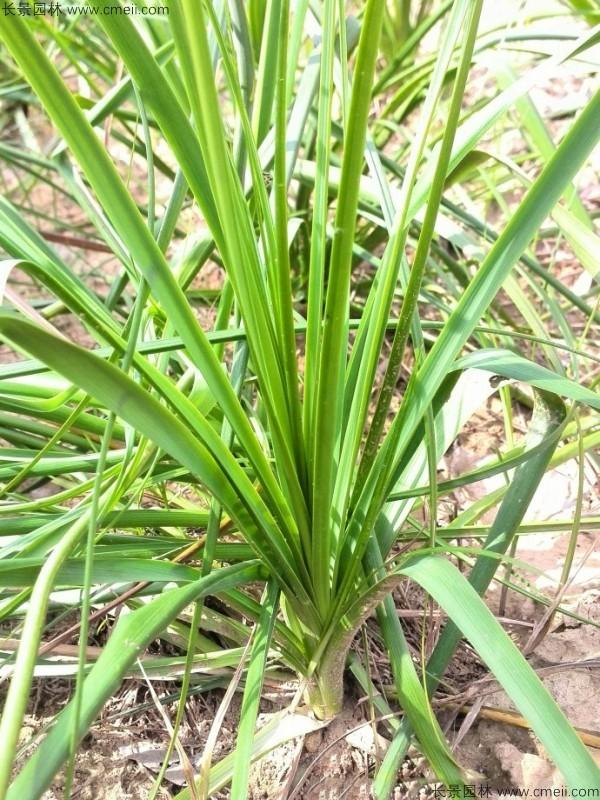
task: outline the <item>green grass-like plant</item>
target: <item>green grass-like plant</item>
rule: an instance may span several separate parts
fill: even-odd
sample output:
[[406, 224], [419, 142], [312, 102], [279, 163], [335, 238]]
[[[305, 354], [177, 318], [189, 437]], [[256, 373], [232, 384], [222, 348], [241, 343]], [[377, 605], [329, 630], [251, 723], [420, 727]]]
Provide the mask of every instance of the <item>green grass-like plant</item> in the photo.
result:
[[[169, 14], [151, 18], [109, 13], [113, 0], [93, 19], [46, 21], [0, 16], [6, 73], [3, 94], [46, 114], [56, 138], [48, 152], [23, 154], [4, 144], [0, 156], [32, 182], [43, 180], [86, 214], [85, 238], [112, 254], [121, 271], [104, 299], [64, 262], [12, 197], [0, 199], [0, 244], [8, 256], [0, 267], [3, 282], [17, 267], [53, 298], [36, 309], [26, 302], [0, 310], [1, 339], [32, 359], [5, 364], [0, 371], [1, 534], [14, 534], [0, 552], [0, 615], [19, 629], [19, 651], [3, 667], [10, 680], [0, 725], [0, 798], [39, 798], [65, 763], [68, 795], [78, 743], [152, 640], [163, 636], [184, 645], [178, 727], [197, 659], [211, 658], [219, 671], [243, 663], [243, 708], [235, 760], [213, 765], [205, 759], [196, 784], [177, 797], [206, 797], [230, 781], [232, 798], [246, 797], [249, 762], [277, 742], [277, 727], [255, 733], [262, 683], [274, 666], [297, 675], [313, 716], [326, 721], [341, 711], [351, 644], [364, 621], [376, 611], [404, 718], [392, 725], [393, 741], [373, 784], [376, 797], [387, 798], [413, 736], [441, 783], [460, 786], [465, 779], [430, 707], [430, 697], [462, 637], [468, 639], [530, 725], [571, 786], [596, 788], [600, 771], [572, 727], [481, 598], [518, 534], [527, 507], [548, 466], [597, 447], [600, 395], [564, 369], [561, 352], [577, 366], [581, 347], [564, 332], [565, 307], [598, 324], [598, 312], [560, 282], [527, 250], [550, 215], [590, 273], [597, 267], [596, 234], [572, 183], [600, 138], [600, 93], [581, 109], [556, 147], [528, 100], [528, 90], [554, 66], [588, 51], [599, 32], [587, 30], [518, 79], [498, 65], [499, 93], [465, 114], [465, 95], [475, 56], [492, 48], [499, 32], [482, 30], [481, 0], [453, 0], [427, 9], [369, 0], [347, 18], [342, 2], [169, 0]], [[510, 391], [503, 379], [531, 386], [535, 403], [527, 441], [491, 464], [488, 473], [513, 471], [505, 489], [445, 528], [436, 522], [437, 497], [453, 488], [437, 482], [436, 466], [467, 420], [492, 393], [501, 391], [510, 420]], [[33, 675], [44, 665], [39, 649], [57, 588], [81, 588], [81, 648], [72, 700], [10, 782]], [[417, 582], [450, 618], [424, 674], [418, 673], [390, 592], [405, 579]], [[532, 182], [516, 165], [493, 161], [478, 145], [509, 109], [522, 114], [542, 167]], [[524, 196], [496, 234], [457, 202], [453, 187], [478, 193], [482, 175], [524, 185]], [[89, 663], [85, 649], [92, 607], [139, 581], [97, 661]], [[209, 260], [224, 268], [211, 330], [199, 325], [193, 279]], [[112, 118], [111, 136], [134, 152], [147, 171], [144, 196], [130, 190], [101, 131]], [[216, 594], [233, 615], [219, 614], [224, 646], [202, 633], [203, 597]], [[477, 549], [456, 544], [460, 531], [499, 502], [495, 521]], [[88, 350], [57, 333], [55, 314], [74, 314], [98, 345]], [[61, 491], [50, 498], [30, 498], [23, 488], [27, 481], [54, 481]], [[503, 286], [526, 325], [520, 325], [496, 303]], [[424, 496], [430, 523], [419, 526], [410, 513]], [[399, 377], [408, 358], [411, 375], [396, 407]], [[440, 44], [433, 55], [419, 49], [433, 29]], [[68, 78], [75, 68], [90, 92], [79, 95]], [[186, 234], [184, 216], [191, 211], [204, 224]], [[162, 212], [157, 201], [159, 180], [171, 188]], [[235, 621], [235, 612], [254, 624], [250, 645], [246, 628]], [[356, 282], [360, 262], [371, 267], [367, 281]], [[479, 251], [473, 270], [459, 253]], [[191, 546], [193, 565], [178, 563]], [[251, 589], [264, 584], [262, 606]], [[532, 297], [548, 302], [546, 318]], [[176, 487], [192, 490], [191, 502]]]

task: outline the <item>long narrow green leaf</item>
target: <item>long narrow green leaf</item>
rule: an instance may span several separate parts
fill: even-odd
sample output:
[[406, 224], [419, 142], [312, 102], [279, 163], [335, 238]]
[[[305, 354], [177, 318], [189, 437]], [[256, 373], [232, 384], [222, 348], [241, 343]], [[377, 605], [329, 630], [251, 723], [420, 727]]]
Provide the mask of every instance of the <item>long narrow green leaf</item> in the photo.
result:
[[418, 582], [440, 605], [458, 627], [490, 669], [530, 725], [548, 753], [563, 774], [569, 787], [595, 789], [600, 785], [600, 769], [562, 713], [550, 694], [474, 589], [462, 574], [446, 560], [433, 556], [426, 556], [400, 568], [400, 573]]
[[207, 165], [209, 180], [213, 188], [220, 219], [224, 227], [225, 239], [221, 251], [246, 325], [249, 341], [269, 418], [275, 455], [284, 489], [299, 525], [308, 530], [308, 515], [300, 480], [302, 456], [294, 452], [293, 445], [300, 442], [297, 414], [291, 414], [284, 380], [283, 355], [286, 345], [277, 335], [266, 301], [265, 284], [252, 221], [242, 186], [233, 165], [222, 120], [213, 113], [219, 101], [210, 65], [205, 26], [196, 22], [203, 19], [202, 6], [186, 1], [172, 6], [170, 18], [179, 56], [183, 63], [188, 94], [198, 134]]
[[353, 84], [348, 128], [344, 143], [344, 153], [326, 299], [314, 426], [315, 443], [312, 448], [314, 456], [314, 471], [312, 477], [314, 491], [312, 508], [313, 536], [312, 568], [319, 605], [326, 609], [330, 592], [330, 560], [332, 548], [330, 529], [331, 501], [334, 483], [334, 469], [340, 444], [343, 385], [348, 337], [347, 313], [354, 232], [372, 81], [382, 23], [384, 3], [379, 0], [369, 0], [364, 15]]
[[72, 380], [83, 386], [90, 395], [98, 397], [118, 416], [128, 422], [197, 475], [250, 539], [266, 536], [259, 550], [266, 558], [274, 572], [283, 580], [289, 579], [298, 598], [303, 598], [307, 606], [299, 606], [310, 613], [311, 602], [295, 570], [295, 559], [264, 503], [240, 466], [230, 455], [219, 436], [215, 433], [215, 448], [221, 450], [235, 476], [229, 476], [215, 460], [211, 453], [177, 418], [137, 384], [112, 365], [98, 359], [78, 346], [52, 338], [30, 323], [10, 315], [0, 314], [0, 333], [39, 357]]
[[[459, 359], [455, 364], [456, 369], [475, 368], [485, 370], [505, 378], [524, 382], [543, 390], [587, 405], [600, 411], [600, 394], [560, 375], [511, 351], [501, 349], [491, 350], [484, 349], [469, 354]], [[494, 381], [493, 374], [490, 380]]]
[[[147, 645], [191, 602], [200, 597], [261, 577], [261, 569], [255, 564], [243, 564], [220, 570], [185, 587], [174, 589], [156, 598], [148, 604], [120, 619], [101, 655], [85, 680], [78, 731], [81, 738], [97, 715], [106, 701], [120, 684], [123, 676]], [[70, 703], [61, 714], [49, 733], [27, 762], [10, 787], [7, 797], [11, 800], [39, 797], [50, 784], [54, 775], [68, 756], [69, 732], [73, 707]]]
[[[358, 451], [368, 407], [369, 389], [373, 384], [385, 328], [385, 322], [392, 304], [406, 242], [410, 220], [408, 214], [413, 187], [439, 99], [448, 71], [451, 57], [466, 20], [467, 29], [445, 130], [415, 257], [405, 284], [403, 302], [380, 394], [364, 448], [356, 484], [361, 485], [375, 454], [388, 411], [392, 392], [396, 385], [410, 327], [413, 323], [423, 272], [439, 206], [450, 153], [471, 61], [481, 9], [479, 3], [456, 3], [452, 8], [424, 106], [423, 114], [405, 173], [394, 225], [377, 278], [370, 293], [357, 336], [358, 367], [351, 362], [348, 369], [347, 392], [352, 387], [352, 398], [348, 421], [348, 430], [342, 451], [336, 491], [347, 491]], [[345, 520], [346, 510], [336, 505], [337, 513]]]
[[328, 178], [331, 149], [331, 116], [333, 97], [333, 76], [336, 23], [335, 0], [325, 0], [323, 11], [323, 40], [320, 55], [320, 69], [317, 125], [315, 174], [321, 177], [315, 180], [314, 204], [312, 218], [307, 307], [307, 327], [305, 337], [305, 363], [303, 421], [308, 463], [311, 474], [314, 468], [314, 419], [317, 390], [316, 379], [320, 357], [322, 329], [321, 323], [324, 288], [326, 246], [327, 242], [326, 230], [329, 201], [329, 183]]
[[[94, 583], [127, 583], [136, 581], [177, 582], [193, 581], [198, 579], [198, 569], [164, 561], [130, 558], [125, 559], [117, 556], [95, 556], [92, 573]], [[0, 560], [0, 586], [21, 588], [33, 585], [44, 562], [38, 558], [16, 558]], [[68, 559], [60, 569], [56, 578], [55, 586], [83, 586], [84, 561], [80, 559]]]
[[[508, 549], [545, 472], [551, 457], [555, 450], [558, 436], [564, 427], [565, 415], [564, 405], [552, 395], [536, 392], [536, 404], [532, 421], [528, 430], [527, 443], [538, 449], [523, 466], [517, 470], [487, 536], [484, 548], [496, 553], [505, 553]], [[378, 797], [388, 797], [393, 788], [398, 768], [408, 749], [410, 742], [410, 721], [402, 721], [376, 777], [375, 792]], [[450, 622], [445, 628], [427, 665], [426, 684], [429, 692], [433, 693], [461, 638], [460, 628]], [[498, 566], [498, 562], [482, 555], [477, 559], [476, 566], [469, 576], [469, 581], [481, 596], [485, 592]], [[374, 556], [370, 550], [367, 565], [375, 565], [381, 557], [376, 549]], [[382, 543], [382, 549], [389, 547], [389, 539]]]
[[249, 662], [240, 716], [231, 789], [231, 800], [245, 800], [247, 793], [249, 768], [251, 760], [255, 729], [265, 671], [268, 652], [273, 632], [277, 611], [278, 590], [275, 584], [270, 583], [254, 636]]
[[[600, 138], [600, 92], [598, 92], [578, 118], [539, 177], [526, 195], [519, 208], [498, 239], [466, 290], [420, 369], [412, 375], [401, 408], [375, 461], [363, 494], [363, 499], [355, 511], [353, 527], [362, 529], [364, 537], [378, 512], [381, 500], [388, 492], [399, 461], [425, 413], [435, 393], [450, 370], [453, 362], [529, 241]], [[366, 518], [364, 503], [372, 508]]]
[[[253, 463], [269, 495], [278, 500], [274, 505], [283, 510], [287, 507], [263, 452], [232, 388], [223, 373], [218, 360], [159, 249], [119, 176], [113, 163], [45, 53], [21, 18], [0, 17], [0, 34], [42, 101], [53, 121], [60, 130], [85, 172], [120, 236], [127, 245], [134, 260], [145, 275], [150, 286], [162, 303], [171, 321], [185, 341], [191, 356], [201, 369]], [[286, 520], [293, 531], [295, 526], [289, 513]]]

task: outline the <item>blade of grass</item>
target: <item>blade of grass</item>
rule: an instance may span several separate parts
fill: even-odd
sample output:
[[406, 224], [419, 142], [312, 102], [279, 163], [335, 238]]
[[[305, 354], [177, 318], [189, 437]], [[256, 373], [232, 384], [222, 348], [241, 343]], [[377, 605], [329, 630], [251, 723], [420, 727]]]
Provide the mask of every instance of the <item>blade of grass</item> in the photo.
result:
[[378, 0], [369, 0], [365, 10], [354, 75], [349, 117], [349, 126], [346, 132], [338, 204], [329, 270], [329, 281], [325, 301], [324, 319], [314, 423], [314, 443], [311, 449], [314, 455], [312, 520], [313, 524], [313, 551], [311, 555], [311, 569], [314, 579], [317, 601], [321, 612], [328, 607], [330, 591], [330, 576], [332, 544], [330, 532], [331, 503], [334, 484], [334, 468], [340, 443], [343, 382], [348, 341], [347, 313], [353, 238], [357, 207], [372, 83], [383, 16], [383, 3]]
[[[506, 553], [546, 470], [565, 422], [565, 409], [563, 404], [551, 395], [538, 392], [536, 396], [536, 405], [533, 419], [528, 431], [527, 444], [541, 448], [525, 464], [518, 468], [487, 536], [484, 548], [500, 554]], [[394, 738], [375, 781], [375, 792], [377, 797], [387, 797], [392, 790], [399, 765], [405, 756], [410, 743], [411, 731], [410, 721], [403, 721]], [[461, 630], [453, 623], [448, 623], [445, 628], [427, 665], [426, 683], [429, 693], [434, 692], [461, 639]], [[491, 559], [480, 556], [469, 576], [469, 582], [481, 596], [485, 593], [498, 567], [498, 563]]]
[[[306, 606], [298, 605], [306, 615], [312, 604], [296, 573], [296, 561], [289, 548], [289, 543], [281, 537], [281, 533], [256, 490], [238, 463], [231, 455], [216, 432], [214, 442], [235, 474], [235, 478], [228, 478], [211, 454], [172, 413], [166, 410], [160, 403], [114, 366], [104, 362], [77, 346], [58, 340], [50, 341], [47, 335], [31, 324], [11, 316], [0, 314], [0, 331], [7, 338], [17, 341], [30, 352], [40, 356], [50, 365], [91, 389], [90, 394], [101, 398], [108, 408], [128, 422], [197, 475], [202, 482], [227, 510], [231, 517], [237, 520], [240, 528], [251, 538], [265, 534], [270, 543], [264, 542], [260, 549], [261, 554], [278, 552], [283, 559], [276, 567], [273, 561], [274, 572], [283, 579], [286, 574], [295, 586], [294, 592], [298, 598], [303, 597]], [[257, 513], [256, 523], [251, 521]]]
[[[280, 508], [284, 514], [287, 506], [263, 452], [231, 386], [223, 374], [220, 364], [152, 236], [149, 232], [107, 153], [102, 148], [95, 134], [42, 49], [21, 19], [15, 18], [14, 22], [3, 17], [0, 21], [0, 33], [45, 106], [49, 114], [69, 144], [112, 220], [123, 241], [127, 243], [133, 259], [145, 272], [150, 286], [160, 299], [169, 317], [186, 342], [190, 354], [206, 377], [257, 470], [268, 494], [278, 499], [274, 506]], [[297, 526], [287, 513], [287, 524], [293, 531]]]
[[548, 691], [474, 589], [460, 572], [446, 560], [429, 555], [400, 568], [402, 574], [415, 580], [436, 600], [462, 632], [488, 666], [528, 722], [550, 756], [560, 769], [569, 787], [597, 788], [600, 781], [600, 770]]
[[382, 500], [397, 480], [396, 468], [435, 393], [450, 369], [455, 358], [531, 238], [599, 139], [600, 103], [599, 91], [578, 118], [543, 171], [524, 198], [518, 211], [509, 222], [464, 293], [420, 369], [412, 375], [399, 412], [394, 421], [370, 472], [361, 501], [355, 510], [351, 524], [355, 532], [362, 531], [360, 539], [365, 542], [371, 526], [378, 515]]
[[248, 786], [248, 778], [254, 740], [254, 735], [268, 653], [273, 632], [278, 606], [278, 588], [272, 581], [268, 586], [266, 598], [262, 606], [261, 616], [257, 624], [251, 650], [240, 714], [234, 761], [235, 765], [232, 777], [231, 790], [231, 800], [245, 800]]
[[[191, 602], [199, 597], [261, 577], [261, 569], [254, 563], [225, 568], [185, 587], [174, 589], [156, 598], [152, 602], [121, 618], [102, 653], [85, 680], [83, 688], [78, 736], [83, 736], [105, 702], [120, 684], [122, 677], [149, 643]], [[73, 705], [71, 702], [58, 717], [57, 722], [12, 783], [7, 796], [11, 800], [26, 797], [39, 797], [50, 784], [55, 773], [68, 756], [69, 740], [68, 733], [72, 723]]]

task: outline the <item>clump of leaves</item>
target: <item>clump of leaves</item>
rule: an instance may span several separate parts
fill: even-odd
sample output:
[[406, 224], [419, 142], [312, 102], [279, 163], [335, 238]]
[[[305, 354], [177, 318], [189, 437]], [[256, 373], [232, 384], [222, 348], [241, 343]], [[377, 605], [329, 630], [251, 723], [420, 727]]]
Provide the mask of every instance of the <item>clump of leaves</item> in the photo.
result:
[[[589, 101], [556, 149], [551, 144], [541, 170], [473, 272], [443, 249], [438, 236], [489, 237], [489, 232], [446, 196], [486, 162], [476, 145], [507, 109], [520, 102], [545, 69], [592, 46], [596, 34], [587, 33], [461, 120], [461, 113], [474, 53], [490, 44], [479, 36], [481, 0], [447, 1], [428, 17], [391, 16], [382, 0], [367, 0], [358, 18], [344, 19], [342, 3], [218, 3], [177, 0], [161, 20], [111, 13], [105, 2], [80, 41], [73, 27], [0, 16], [0, 34], [12, 59], [7, 87], [46, 112], [59, 138], [51, 153], [23, 158], [7, 148], [2, 154], [39, 179], [42, 174], [77, 203], [122, 270], [107, 298], [101, 298], [77, 276], [8, 199], [0, 201], [0, 242], [10, 257], [3, 273], [18, 265], [56, 301], [40, 314], [24, 304], [0, 313], [1, 337], [36, 360], [5, 365], [1, 371], [2, 435], [7, 440], [0, 524], [16, 535], [2, 550], [2, 616], [23, 623], [0, 728], [0, 798], [39, 797], [66, 761], [69, 786], [77, 744], [151, 641], [161, 636], [187, 642], [178, 725], [196, 659], [212, 660], [215, 671], [242, 663], [246, 676], [235, 766], [204, 763], [195, 792], [205, 796], [232, 779], [232, 797], [246, 797], [248, 762], [265, 750], [264, 731], [253, 740], [262, 682], [273, 662], [292, 670], [304, 684], [306, 701], [317, 718], [329, 719], [341, 710], [347, 654], [360, 625], [376, 609], [404, 716], [374, 784], [377, 797], [387, 797], [412, 734], [441, 782], [458, 785], [464, 780], [430, 708], [429, 697], [464, 634], [520, 709], [570, 785], [596, 787], [598, 769], [557, 705], [481, 599], [521, 523], [525, 510], [561, 439], [581, 432], [560, 397], [599, 411], [599, 394], [567, 378], [554, 352], [577, 349], [550, 337], [518, 288], [512, 287], [533, 330], [521, 333], [498, 316], [495, 298], [517, 267], [551, 280], [526, 249], [550, 213], [587, 255], [595, 236], [570, 184], [600, 138], [600, 94]], [[499, 385], [498, 376], [533, 386], [536, 400], [528, 442], [487, 473], [521, 467], [491, 502], [503, 501], [482, 550], [452, 545], [461, 524], [438, 527], [436, 465], [466, 420]], [[49, 606], [58, 587], [82, 588], [81, 648], [74, 697], [8, 788], [19, 735]], [[425, 685], [413, 663], [390, 593], [401, 580], [417, 581], [450, 617], [427, 670]], [[85, 648], [90, 610], [112, 589], [140, 582], [96, 663], [87, 664]], [[129, 191], [99, 131], [112, 115], [115, 133], [146, 161], [148, 185], [144, 204]], [[198, 323], [192, 280], [209, 258], [225, 270], [212, 331]], [[231, 646], [222, 649], [197, 630], [208, 594], [254, 623], [253, 642], [224, 612], [219, 618]], [[59, 336], [48, 319], [64, 308], [75, 314], [99, 345], [94, 352]], [[517, 333], [541, 345], [549, 367], [494, 345], [496, 338]], [[394, 156], [385, 143], [415, 109], [419, 122], [409, 145]], [[454, 297], [441, 303], [423, 281], [432, 263], [455, 286]], [[376, 268], [354, 317], [353, 269], [359, 258]], [[403, 547], [410, 510], [425, 494], [431, 523], [411, 533], [412, 545]], [[48, 499], [29, 499], [20, 492], [27, 479], [53, 479], [61, 491]], [[75, 63], [97, 100], [74, 94], [58, 69]], [[193, 199], [205, 225], [177, 249], [183, 217]], [[436, 56], [417, 59], [418, 44], [434, 25], [442, 30]], [[409, 382], [388, 425], [402, 365], [411, 356]], [[173, 182], [165, 209], [157, 215], [156, 173]], [[594, 415], [578, 439], [582, 450], [595, 446]], [[383, 119], [370, 118], [374, 97], [388, 100]], [[389, 342], [389, 355], [379, 392], [376, 374]], [[263, 607], [248, 587], [264, 582]], [[390, 48], [396, 27], [402, 28], [400, 53]], [[468, 579], [452, 562], [475, 562]], [[192, 552], [202, 556], [197, 567], [179, 563]], [[560, 299], [572, 299], [566, 286], [553, 282]], [[441, 312], [433, 323], [422, 300]], [[598, 322], [584, 299], [576, 307]], [[181, 531], [201, 527], [200, 541]], [[160, 508], [143, 507], [148, 493]], [[131, 124], [139, 114], [141, 139]]]

